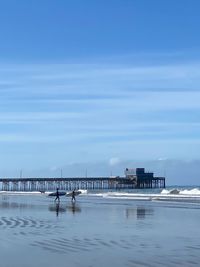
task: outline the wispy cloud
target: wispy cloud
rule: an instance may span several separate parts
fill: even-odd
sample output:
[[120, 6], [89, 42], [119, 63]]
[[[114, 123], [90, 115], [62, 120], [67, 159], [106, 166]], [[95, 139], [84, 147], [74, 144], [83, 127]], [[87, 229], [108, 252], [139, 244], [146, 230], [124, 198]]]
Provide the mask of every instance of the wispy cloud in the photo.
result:
[[0, 66], [0, 73], [4, 77], [0, 82], [0, 144], [9, 143], [17, 147], [22, 144], [25, 151], [33, 150], [34, 145], [46, 144], [44, 151], [40, 152], [44, 157], [46, 145], [52, 147], [52, 156], [48, 155], [49, 161], [54, 161], [56, 156], [60, 160], [76, 161], [82, 159], [84, 154], [85, 160], [100, 160], [104, 158], [111, 159], [115, 154], [115, 158], [142, 158], [183, 157], [187, 158], [198, 157], [200, 126], [199, 122], [200, 110], [200, 68], [198, 63], [138, 66], [129, 63], [120, 65], [104, 64], [73, 64], [41, 65], [26, 65]]
[[67, 119], [73, 119], [82, 117], [81, 113], [75, 112], [36, 112], [38, 111], [32, 112], [27, 112], [23, 111], [25, 112], [5, 112], [0, 114], [0, 123], [12, 123], [25, 122], [29, 123], [34, 122], [43, 122], [41, 123], [52, 121], [61, 121]]

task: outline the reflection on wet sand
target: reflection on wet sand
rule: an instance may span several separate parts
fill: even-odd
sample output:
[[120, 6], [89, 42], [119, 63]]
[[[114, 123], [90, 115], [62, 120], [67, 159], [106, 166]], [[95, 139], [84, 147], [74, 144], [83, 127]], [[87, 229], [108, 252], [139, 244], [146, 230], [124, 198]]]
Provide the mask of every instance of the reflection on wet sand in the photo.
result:
[[57, 217], [60, 214], [58, 213], [63, 213], [67, 211], [69, 211], [73, 213], [77, 212], [81, 212], [81, 209], [79, 205], [74, 202], [71, 203], [67, 205], [62, 204], [58, 202], [59, 203], [56, 203], [49, 205], [49, 211], [54, 212], [56, 212]]
[[73, 213], [77, 212], [81, 212], [81, 208], [80, 207], [77, 203], [73, 202], [70, 204], [69, 204], [66, 206], [67, 210], [72, 212]]
[[49, 207], [49, 211], [54, 212], [56, 212], [57, 217], [59, 214], [59, 213], [63, 213], [66, 212], [66, 208], [65, 205], [61, 204], [58, 202], [59, 203], [50, 204]]
[[139, 206], [141, 207], [129, 208], [127, 208], [126, 211], [126, 218], [129, 219], [131, 218], [144, 219], [149, 216], [152, 216], [154, 212], [155, 211], [151, 208], [149, 208], [142, 206], [143, 207]]
[[0, 202], [0, 209], [34, 209], [32, 208], [36, 207], [36, 205], [24, 203], [12, 202], [7, 201], [4, 201]]

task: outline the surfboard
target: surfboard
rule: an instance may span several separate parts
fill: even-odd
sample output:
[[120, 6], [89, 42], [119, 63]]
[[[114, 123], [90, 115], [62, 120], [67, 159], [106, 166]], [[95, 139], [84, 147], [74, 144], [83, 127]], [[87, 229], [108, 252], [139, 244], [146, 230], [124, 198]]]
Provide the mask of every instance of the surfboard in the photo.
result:
[[[63, 196], [66, 195], [66, 191], [60, 191], [58, 192], [59, 196]], [[53, 197], [57, 196], [57, 192], [53, 192], [53, 193], [48, 194], [48, 196], [52, 196]]]
[[[71, 197], [72, 196], [72, 192], [68, 192], [70, 193], [66, 193], [66, 197]], [[81, 191], [75, 191], [75, 196], [77, 196], [81, 194]]]

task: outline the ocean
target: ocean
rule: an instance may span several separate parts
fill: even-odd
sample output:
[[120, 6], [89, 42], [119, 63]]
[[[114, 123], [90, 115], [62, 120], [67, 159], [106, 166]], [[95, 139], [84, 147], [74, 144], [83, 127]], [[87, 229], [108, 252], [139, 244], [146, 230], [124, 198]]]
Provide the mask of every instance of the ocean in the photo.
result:
[[29, 192], [0, 192], [0, 267], [41, 267], [46, 266], [93, 267], [112, 266], [119, 267], [126, 266], [133, 267], [181, 266], [185, 267], [194, 266], [200, 266], [200, 232], [199, 228], [200, 216], [200, 187], [178, 187], [174, 186], [165, 189], [147, 190], [113, 191], [90, 191], [82, 190], [82, 194], [77, 197], [75, 203], [65, 196], [61, 197], [59, 204], [54, 202], [54, 198], [50, 198], [47, 193]]

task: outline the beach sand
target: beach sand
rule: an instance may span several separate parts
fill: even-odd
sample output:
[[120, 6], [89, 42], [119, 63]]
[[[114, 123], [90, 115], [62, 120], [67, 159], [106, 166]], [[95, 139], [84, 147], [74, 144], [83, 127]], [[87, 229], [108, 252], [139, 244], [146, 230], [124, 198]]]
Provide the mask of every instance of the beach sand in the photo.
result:
[[62, 197], [60, 204], [56, 204], [53, 199], [43, 194], [33, 195], [2, 195], [0, 197], [0, 267], [40, 267], [49, 266], [92, 267], [113, 266], [117, 267], [128, 266], [186, 266], [200, 266], [200, 233], [199, 229], [200, 215], [200, 206], [193, 204], [142, 201], [126, 199], [103, 198], [96, 196], [79, 196], [74, 205], [69, 198]]

